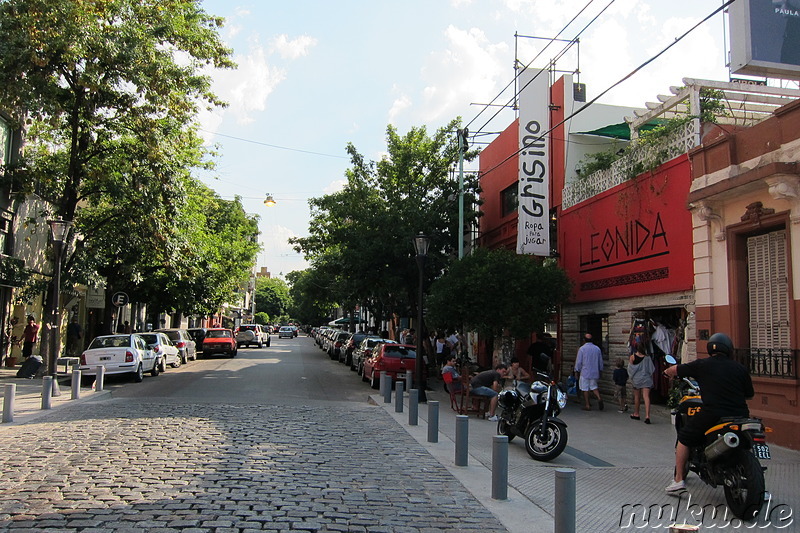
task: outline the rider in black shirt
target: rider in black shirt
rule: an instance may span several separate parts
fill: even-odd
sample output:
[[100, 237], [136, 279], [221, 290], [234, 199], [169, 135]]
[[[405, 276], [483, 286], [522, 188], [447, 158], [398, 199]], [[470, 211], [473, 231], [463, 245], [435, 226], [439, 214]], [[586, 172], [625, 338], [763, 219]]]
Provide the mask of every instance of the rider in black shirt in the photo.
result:
[[733, 344], [730, 338], [721, 332], [710, 336], [707, 346], [710, 357], [670, 367], [663, 373], [669, 377], [693, 377], [699, 385], [703, 404], [702, 409], [679, 430], [676, 448], [676, 464], [674, 481], [665, 489], [669, 493], [677, 494], [685, 490], [684, 480], [690, 448], [702, 444], [706, 430], [716, 424], [721, 417], [730, 416], [750, 416], [746, 400], [755, 396], [749, 372], [744, 366], [730, 358], [733, 353]]

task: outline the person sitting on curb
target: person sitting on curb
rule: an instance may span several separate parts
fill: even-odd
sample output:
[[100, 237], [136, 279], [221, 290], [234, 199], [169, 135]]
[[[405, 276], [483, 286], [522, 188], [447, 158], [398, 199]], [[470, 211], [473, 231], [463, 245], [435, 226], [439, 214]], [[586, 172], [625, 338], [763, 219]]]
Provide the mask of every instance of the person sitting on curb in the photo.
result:
[[501, 389], [502, 383], [508, 373], [508, 368], [506, 364], [501, 363], [495, 366], [494, 370], [487, 370], [478, 374], [472, 378], [470, 383], [471, 389], [470, 394], [474, 396], [481, 396], [490, 398], [489, 414], [488, 421], [497, 421], [498, 419], [495, 413], [498, 400], [498, 394]]

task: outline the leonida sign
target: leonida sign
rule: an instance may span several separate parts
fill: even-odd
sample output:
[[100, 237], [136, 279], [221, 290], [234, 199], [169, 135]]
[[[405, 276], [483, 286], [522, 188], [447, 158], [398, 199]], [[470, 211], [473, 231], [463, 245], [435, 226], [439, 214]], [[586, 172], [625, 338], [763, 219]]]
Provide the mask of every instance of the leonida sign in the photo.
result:
[[550, 256], [549, 227], [549, 178], [549, 139], [545, 134], [549, 129], [549, 75], [546, 70], [532, 69], [524, 69], [519, 76], [520, 93], [519, 98], [519, 137], [520, 141], [519, 168], [517, 253]]
[[731, 69], [733, 73], [776, 78], [800, 79], [800, 0], [736, 0], [730, 7], [730, 15]]
[[685, 205], [691, 179], [688, 158], [682, 155], [653, 172], [641, 175], [595, 197], [563, 211], [559, 218], [559, 235], [562, 263], [574, 285], [574, 301], [591, 301], [666, 293], [690, 290], [693, 285], [692, 217]]

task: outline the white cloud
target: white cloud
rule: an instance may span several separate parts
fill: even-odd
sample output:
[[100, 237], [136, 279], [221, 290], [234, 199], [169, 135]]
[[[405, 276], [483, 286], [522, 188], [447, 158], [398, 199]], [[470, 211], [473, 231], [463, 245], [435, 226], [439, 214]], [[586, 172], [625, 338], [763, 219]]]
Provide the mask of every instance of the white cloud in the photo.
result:
[[410, 99], [407, 95], [403, 94], [395, 98], [389, 111], [388, 116], [388, 121], [390, 124], [395, 122], [396, 118], [404, 111], [411, 107], [412, 103]]
[[423, 105], [420, 118], [427, 123], [442, 122], [465, 114], [465, 110], [469, 110], [472, 102], [485, 103], [492, 99], [504, 85], [510, 70], [503, 67], [505, 57], [508, 52], [508, 45], [504, 43], [491, 43], [482, 30], [475, 28], [464, 30], [450, 25], [445, 31], [445, 36], [448, 42], [448, 48], [431, 54], [427, 63], [422, 71], [422, 77], [426, 85], [423, 91]]
[[305, 35], [290, 40], [286, 34], [281, 34], [273, 39], [272, 46], [278, 52], [282, 58], [292, 60], [308, 55], [311, 48], [315, 46], [319, 42], [315, 38]]
[[328, 186], [323, 189], [323, 194], [328, 195], [343, 190], [347, 183], [346, 179], [333, 180]]

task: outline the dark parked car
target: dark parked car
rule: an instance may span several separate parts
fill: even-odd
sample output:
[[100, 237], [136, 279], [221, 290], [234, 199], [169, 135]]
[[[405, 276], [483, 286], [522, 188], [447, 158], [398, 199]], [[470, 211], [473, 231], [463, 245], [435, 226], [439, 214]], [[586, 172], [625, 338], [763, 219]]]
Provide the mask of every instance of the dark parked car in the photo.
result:
[[171, 328], [169, 329], [159, 329], [154, 331], [158, 332], [162, 332], [166, 334], [172, 342], [175, 347], [178, 348], [182, 363], [185, 364], [190, 360], [197, 360], [197, 351], [195, 342], [187, 330], [178, 328]]
[[190, 328], [186, 330], [192, 338], [196, 344], [196, 349], [197, 353], [202, 352], [202, 348], [203, 340], [205, 337], [207, 329], [205, 328]]
[[341, 362], [348, 366], [352, 366], [352, 359], [353, 353], [362, 340], [368, 336], [368, 334], [364, 332], [351, 333], [344, 343], [344, 349], [340, 351], [339, 358], [339, 362]]

